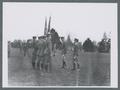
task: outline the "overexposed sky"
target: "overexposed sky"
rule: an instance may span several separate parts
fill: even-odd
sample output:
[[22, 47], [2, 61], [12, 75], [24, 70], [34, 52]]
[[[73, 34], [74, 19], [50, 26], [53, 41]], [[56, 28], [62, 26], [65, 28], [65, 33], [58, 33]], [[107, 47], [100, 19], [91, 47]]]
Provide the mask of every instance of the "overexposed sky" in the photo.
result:
[[28, 39], [35, 35], [36, 36], [43, 35], [44, 33], [45, 16], [46, 17], [48, 22], [49, 16], [51, 16], [51, 28], [55, 28], [59, 35], [67, 37], [68, 34], [70, 34], [72, 39], [76, 37], [77, 38], [81, 41], [83, 42], [85, 39], [89, 37], [93, 40], [99, 41], [103, 37], [103, 33], [106, 32], [109, 34], [111, 31], [111, 35], [117, 28], [117, 4], [115, 3], [29, 3], [31, 2], [27, 3], [4, 2], [3, 5], [3, 31], [4, 31], [6, 35], [8, 40], [21, 39]]

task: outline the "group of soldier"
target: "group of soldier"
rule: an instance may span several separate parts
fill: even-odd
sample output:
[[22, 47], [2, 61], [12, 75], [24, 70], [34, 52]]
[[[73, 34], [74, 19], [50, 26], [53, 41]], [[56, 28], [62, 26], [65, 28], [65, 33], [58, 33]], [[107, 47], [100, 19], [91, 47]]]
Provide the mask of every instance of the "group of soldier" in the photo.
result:
[[[52, 70], [52, 61], [53, 57], [57, 56], [55, 55], [56, 53], [56, 49], [59, 49], [61, 52], [61, 54], [60, 54], [62, 58], [62, 61], [61, 59], [62, 63], [61, 68], [64, 68], [64, 70], [67, 66], [66, 62], [67, 64], [67, 59], [66, 57], [68, 52], [67, 47], [65, 42], [65, 38], [63, 37], [59, 37], [58, 33], [53, 29], [50, 30], [52, 31], [46, 34], [47, 35], [39, 36], [40, 37], [33, 36], [32, 42], [31, 45], [30, 49], [31, 47], [32, 49], [32, 59], [31, 57], [32, 62], [31, 62], [33, 69], [38, 69], [42, 71], [49, 72]], [[72, 48], [74, 49], [72, 49], [73, 57], [73, 66], [72, 70], [76, 70], [74, 69], [79, 68], [78, 60], [78, 56], [79, 44], [78, 45], [79, 40], [75, 38], [74, 40], [74, 44]], [[24, 54], [24, 56], [26, 56], [29, 48], [29, 45], [26, 43], [29, 43], [24, 41], [20, 46], [19, 44], [20, 51], [22, 50]], [[10, 53], [9, 51], [8, 53]], [[10, 57], [10, 54], [9, 55]]]
[[[61, 67], [65, 69], [67, 66], [66, 61], [67, 57], [66, 59], [67, 51], [67, 47], [65, 42], [65, 38], [63, 37], [58, 37], [58, 35], [54, 37], [54, 35], [52, 34], [56, 33], [54, 29], [53, 32], [51, 29], [51, 33], [49, 33], [43, 36], [39, 36], [37, 40], [37, 37], [33, 36], [32, 49], [33, 47], [32, 60], [32, 66], [34, 69], [38, 69], [43, 71], [50, 72], [52, 68], [52, 57], [55, 57], [55, 52], [56, 54], [55, 50], [58, 49], [61, 51], [61, 54], [60, 54], [62, 58], [62, 65]], [[79, 42], [78, 39], [75, 38], [74, 40], [73, 51], [72, 49], [73, 55], [73, 66], [72, 70], [74, 70], [78, 68], [79, 68], [78, 59], [78, 49], [79, 51], [78, 47], [79, 49], [78, 42]]]
[[51, 50], [50, 45], [51, 47], [50, 42], [50, 35], [49, 34], [45, 36], [42, 36], [38, 37], [38, 41], [37, 39], [34, 35], [33, 40], [33, 44], [32, 42], [33, 46], [32, 44], [33, 48], [32, 59], [32, 65], [35, 70], [35, 68], [46, 71], [50, 71], [51, 67], [51, 52], [50, 48]]

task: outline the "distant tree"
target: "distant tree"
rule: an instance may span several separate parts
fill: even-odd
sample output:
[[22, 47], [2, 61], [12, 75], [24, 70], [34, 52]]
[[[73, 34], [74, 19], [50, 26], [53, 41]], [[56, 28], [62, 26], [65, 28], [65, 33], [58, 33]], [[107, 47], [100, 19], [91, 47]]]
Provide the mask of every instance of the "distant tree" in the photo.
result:
[[12, 47], [15, 48], [19, 47], [18, 46], [18, 41], [16, 40], [15, 39], [12, 43]]
[[110, 52], [111, 46], [111, 39], [108, 39], [107, 44], [107, 51], [105, 52]]
[[94, 47], [94, 51], [97, 51], [97, 43], [98, 42], [94, 41], [92, 42]]
[[72, 41], [70, 37], [70, 35], [68, 35], [67, 39], [67, 43], [70, 45], [72, 45]]
[[83, 50], [86, 52], [93, 52], [94, 50], [94, 45], [92, 41], [91, 41], [89, 37], [86, 41], [85, 39], [85, 42], [83, 44]]
[[73, 44], [71, 38], [69, 34], [67, 37], [66, 44], [68, 48], [71, 48]]
[[101, 53], [105, 52], [105, 46], [106, 48], [105, 43], [106, 43], [104, 39], [102, 39], [98, 44], [98, 52], [102, 52]]
[[106, 53], [110, 52], [111, 42], [110, 36], [109, 39], [106, 33], [104, 33], [103, 36], [102, 40], [98, 43], [98, 52], [105, 53]]
[[82, 42], [78, 42], [80, 52], [82, 49]]
[[106, 41], [108, 39], [107, 34], [108, 33], [104, 32], [103, 37], [104, 40]]

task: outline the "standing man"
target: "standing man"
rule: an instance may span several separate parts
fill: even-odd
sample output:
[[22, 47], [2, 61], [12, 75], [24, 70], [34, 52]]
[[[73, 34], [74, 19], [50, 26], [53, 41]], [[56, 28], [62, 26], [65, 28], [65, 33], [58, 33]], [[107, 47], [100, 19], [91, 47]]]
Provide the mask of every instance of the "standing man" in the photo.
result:
[[46, 38], [45, 47], [45, 57], [44, 55], [45, 59], [45, 62], [44, 60], [45, 63], [44, 62], [45, 65], [45, 70], [48, 72], [52, 71], [51, 70], [51, 65], [52, 67], [51, 63], [52, 57], [51, 59], [52, 48], [51, 41], [50, 34], [47, 34]]
[[79, 68], [78, 57], [79, 45], [78, 40], [79, 42], [79, 40], [75, 38], [74, 40], [73, 53], [73, 69], [72, 70], [78, 69]]
[[45, 47], [44, 43], [45, 41], [44, 40], [44, 36], [40, 36], [39, 38], [38, 36], [38, 42], [37, 47], [38, 45], [37, 58], [37, 63], [36, 61], [37, 65], [37, 69], [38, 68], [41, 70], [43, 70], [44, 64], [43, 66], [44, 62], [43, 64], [44, 60], [44, 51]]
[[37, 55], [37, 50], [38, 50], [36, 37], [37, 36], [33, 36], [32, 49], [33, 47], [32, 60], [32, 64], [34, 70], [35, 68], [35, 63]]
[[61, 44], [62, 56], [62, 68], [65, 68], [66, 67], [66, 63], [65, 59], [67, 51], [66, 49], [66, 45], [64, 39], [64, 37], [61, 37]]

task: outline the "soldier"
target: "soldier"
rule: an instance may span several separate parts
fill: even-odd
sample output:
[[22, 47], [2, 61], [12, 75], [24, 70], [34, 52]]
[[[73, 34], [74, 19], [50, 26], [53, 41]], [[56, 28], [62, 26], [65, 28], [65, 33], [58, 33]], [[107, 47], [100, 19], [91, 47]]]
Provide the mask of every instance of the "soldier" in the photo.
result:
[[33, 47], [32, 60], [32, 64], [34, 70], [35, 68], [35, 63], [37, 55], [37, 50], [38, 50], [36, 37], [34, 36], [33, 36], [32, 49]]
[[51, 62], [52, 58], [51, 60], [52, 47], [50, 38], [50, 34], [47, 34], [46, 39], [45, 46], [44, 55], [45, 53], [44, 60], [44, 67], [47, 72], [50, 72], [51, 70]]
[[62, 56], [62, 68], [65, 68], [66, 67], [66, 63], [65, 58], [67, 52], [65, 43], [64, 38], [65, 37], [61, 37], [61, 46], [62, 54], [61, 52]]
[[39, 68], [41, 70], [45, 69], [44, 68], [44, 61], [45, 57], [44, 57], [45, 43], [45, 38], [44, 40], [45, 37], [44, 36], [40, 36], [39, 38], [38, 36], [38, 42], [37, 47], [38, 45], [37, 57], [38, 55], [37, 62], [37, 68]]
[[73, 69], [72, 70], [78, 69], [79, 67], [78, 61], [78, 57], [79, 45], [78, 40], [79, 42], [79, 40], [75, 38], [74, 41], [73, 54]]
[[31, 57], [30, 53], [31, 51], [30, 52], [31, 48], [31, 41], [32, 40], [28, 39], [26, 45], [27, 43], [27, 53], [28, 57]]

